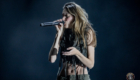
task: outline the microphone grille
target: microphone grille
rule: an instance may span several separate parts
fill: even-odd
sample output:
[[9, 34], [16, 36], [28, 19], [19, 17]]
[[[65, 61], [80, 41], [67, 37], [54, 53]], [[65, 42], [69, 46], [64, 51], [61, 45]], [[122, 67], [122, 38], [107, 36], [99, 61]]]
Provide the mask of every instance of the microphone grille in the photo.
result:
[[44, 23], [41, 23], [40, 26], [44, 26]]

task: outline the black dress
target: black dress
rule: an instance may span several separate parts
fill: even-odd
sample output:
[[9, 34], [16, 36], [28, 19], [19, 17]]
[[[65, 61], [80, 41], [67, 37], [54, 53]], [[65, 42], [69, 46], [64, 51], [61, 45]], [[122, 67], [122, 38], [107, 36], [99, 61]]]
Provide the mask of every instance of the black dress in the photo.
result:
[[[75, 55], [71, 56], [68, 56], [62, 55], [62, 51], [67, 51], [69, 50], [65, 50], [69, 47], [75, 47], [77, 49], [86, 57], [88, 56], [87, 53], [87, 48], [88, 47], [84, 48], [84, 44], [82, 39], [80, 36], [80, 39], [76, 38], [75, 39], [75, 35], [73, 31], [71, 30], [73, 29], [65, 29], [65, 30], [62, 37], [60, 44], [60, 56], [59, 69], [57, 74], [58, 76], [61, 65], [62, 61], [64, 63], [66, 63], [65, 72], [65, 76], [67, 76], [66, 72], [67, 64], [68, 63], [69, 63], [73, 64], [73, 68], [75, 68], [75, 76], [76, 74], [76, 64], [84, 65]], [[87, 43], [86, 39], [87, 39], [85, 34], [85, 43], [86, 41]], [[79, 46], [78, 44], [78, 40], [80, 40]], [[84, 72], [84, 67], [83, 69], [83, 74]], [[86, 42], [86, 47], [87, 45], [87, 44]], [[85, 30], [87, 30], [86, 28]]]

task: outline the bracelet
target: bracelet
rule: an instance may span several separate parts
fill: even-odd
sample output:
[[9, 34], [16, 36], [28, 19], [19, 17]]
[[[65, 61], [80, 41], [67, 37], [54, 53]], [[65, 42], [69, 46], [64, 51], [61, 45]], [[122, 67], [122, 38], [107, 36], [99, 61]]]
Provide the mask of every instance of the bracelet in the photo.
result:
[[58, 49], [54, 48], [53, 47], [51, 55], [57, 55], [57, 50]]

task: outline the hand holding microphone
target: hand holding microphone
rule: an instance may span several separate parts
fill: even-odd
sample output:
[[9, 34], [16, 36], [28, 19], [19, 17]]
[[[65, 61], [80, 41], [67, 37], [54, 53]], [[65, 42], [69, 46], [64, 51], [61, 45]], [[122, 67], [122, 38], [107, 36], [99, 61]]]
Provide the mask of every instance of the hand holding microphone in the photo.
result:
[[46, 27], [49, 26], [55, 26], [58, 34], [59, 35], [56, 35], [60, 37], [62, 34], [63, 30], [64, 26], [63, 28], [64, 21], [61, 19], [57, 19], [59, 20], [56, 20], [52, 22], [45, 22], [40, 24], [40, 26]]
[[60, 19], [53, 22], [61, 22], [57, 25], [55, 25], [59, 38], [62, 34], [64, 29], [64, 26], [62, 22], [61, 24], [62, 20], [63, 19]]
[[49, 26], [59, 25], [59, 23], [63, 23], [64, 25], [64, 21], [59, 21], [61, 22], [45, 22], [40, 24], [40, 26], [44, 27]]

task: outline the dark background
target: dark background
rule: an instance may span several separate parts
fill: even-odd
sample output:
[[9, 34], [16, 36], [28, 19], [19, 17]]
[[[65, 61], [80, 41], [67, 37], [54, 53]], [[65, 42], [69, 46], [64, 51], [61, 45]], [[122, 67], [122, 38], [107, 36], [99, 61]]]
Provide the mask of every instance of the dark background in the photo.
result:
[[[55, 80], [57, 73], [58, 69], [59, 55], [54, 65], [48, 61], [48, 55], [51, 47], [54, 41], [56, 31], [55, 27], [41, 27], [39, 26], [41, 22], [48, 22], [53, 21], [57, 19], [62, 18], [62, 8], [65, 3], [72, 1], [70, 0], [1, 0], [0, 3], [0, 61], [0, 80]], [[126, 80], [126, 75], [129, 71], [135, 74], [135, 80], [140, 80], [140, 43], [139, 45], [140, 38], [139, 34], [140, 32], [140, 9], [138, 0], [73, 0], [75, 2], [85, 9], [89, 16], [89, 20], [94, 24], [93, 28], [96, 30], [97, 36], [97, 46], [95, 50], [95, 66], [91, 69], [89, 73], [92, 80]]]

